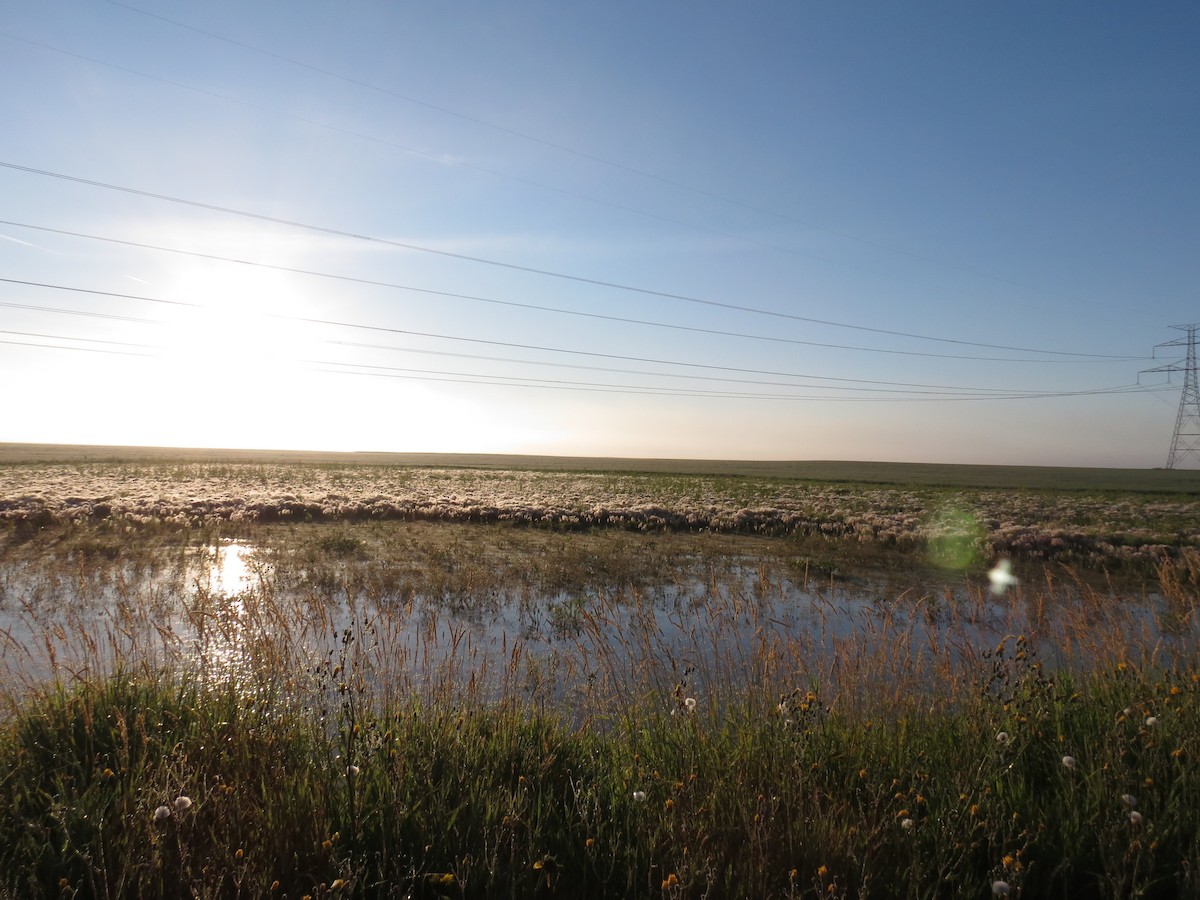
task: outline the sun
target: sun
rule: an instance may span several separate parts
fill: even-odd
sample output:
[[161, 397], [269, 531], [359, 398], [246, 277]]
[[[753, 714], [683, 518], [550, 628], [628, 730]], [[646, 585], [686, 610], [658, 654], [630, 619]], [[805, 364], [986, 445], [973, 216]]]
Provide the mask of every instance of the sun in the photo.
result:
[[174, 275], [168, 293], [174, 305], [166, 319], [159, 344], [165, 368], [180, 380], [211, 384], [213, 380], [235, 382], [248, 391], [276, 385], [301, 363], [311, 342], [293, 312], [305, 306], [299, 287], [282, 272], [214, 262], [192, 264]]

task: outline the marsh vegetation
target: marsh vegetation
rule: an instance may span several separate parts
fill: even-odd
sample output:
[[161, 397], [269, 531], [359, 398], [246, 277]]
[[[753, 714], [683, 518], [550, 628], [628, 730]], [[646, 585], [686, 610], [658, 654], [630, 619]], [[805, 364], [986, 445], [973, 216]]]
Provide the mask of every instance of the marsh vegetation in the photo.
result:
[[[1188, 896], [1200, 892], [1200, 664], [1195, 497], [829, 484], [666, 473], [617, 474], [322, 467], [198, 462], [174, 465], [120, 463], [0, 468], [6, 523], [0, 537], [0, 896], [392, 896], [789, 897]], [[1088, 535], [1088, 546], [1003, 543], [1006, 521], [1037, 534]], [[987, 579], [999, 556], [1010, 560], [1016, 584]]]

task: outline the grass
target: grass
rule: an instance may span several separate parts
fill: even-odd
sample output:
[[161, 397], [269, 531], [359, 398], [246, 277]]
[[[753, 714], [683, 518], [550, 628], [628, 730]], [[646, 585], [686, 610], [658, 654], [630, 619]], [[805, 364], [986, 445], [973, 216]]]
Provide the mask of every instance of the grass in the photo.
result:
[[[920, 545], [886, 550], [873, 531], [853, 539], [660, 529], [533, 527], [374, 519], [301, 525], [215, 517], [52, 516], [36, 528], [9, 524], [0, 540], [0, 898], [49, 897], [915, 897], [1184, 897], [1200, 894], [1200, 554], [1185, 543], [1152, 558], [1153, 583], [1121, 582], [1027, 557], [1013, 562], [1022, 583], [999, 598], [986, 590], [988, 516], [958, 503]], [[197, 483], [257, 485], [293, 504], [319, 475], [343, 493], [355, 489], [352, 469], [163, 463], [151, 482], [144, 462], [99, 466], [127, 478], [138, 495], [212, 502]], [[855, 530], [871, 515], [906, 515], [916, 488], [871, 493], [826, 486]], [[714, 493], [778, 503], [769, 485], [671, 475], [663, 491], [703, 505]], [[505, 487], [517, 498], [536, 487], [567, 509], [596, 484], [529, 474]], [[246, 581], [220, 590], [204, 571], [232, 539], [248, 550]], [[411, 491], [438, 475], [438, 502], [482, 483], [456, 470], [395, 470]], [[662, 476], [604, 475], [611, 497], [632, 497]], [[73, 489], [94, 471], [53, 468], [61, 496], [98, 502]], [[1112, 541], [1107, 507], [1076, 503]]]
[[[111, 522], [115, 527], [233, 528], [277, 522], [350, 524], [384, 521], [511, 524], [556, 531], [613, 530], [784, 536], [810, 545], [819, 556], [823, 545], [837, 555], [855, 555], [867, 544], [911, 560], [942, 552], [941, 544], [960, 542], [977, 563], [999, 556], [1058, 561], [1095, 568], [1126, 567], [1148, 571], [1161, 560], [1200, 546], [1200, 494], [1175, 492], [964, 487], [827, 482], [769, 476], [570, 471], [331, 464], [151, 461], [0, 464], [0, 521], [22, 540], [58, 526]], [[1196, 473], [1169, 473], [1172, 478], [1183, 478]]]
[[1114, 670], [1077, 681], [1054, 678], [1020, 659], [1017, 644], [993, 656], [993, 675], [973, 701], [952, 712], [930, 715], [910, 706], [883, 718], [862, 718], [825, 707], [819, 690], [789, 694], [777, 706], [749, 696], [719, 709], [649, 702], [626, 708], [612, 721], [575, 727], [559, 716], [508, 703], [480, 706], [407, 702], [380, 708], [358, 707], [353, 683], [333, 686], [324, 720], [295, 707], [294, 698], [255, 697], [189, 680], [125, 674], [48, 692], [5, 726], [0, 742], [4, 778], [0, 865], [11, 896], [547, 896], [594, 897], [991, 896], [991, 883], [1003, 879], [1017, 896], [1195, 896], [1200, 834], [1196, 672]]
[[67, 464], [119, 464], [176, 466], [190, 464], [369, 468], [382, 467], [644, 474], [666, 477], [687, 476], [739, 477], [754, 480], [797, 480], [822, 483], [883, 484], [904, 487], [919, 486], [1035, 490], [1102, 491], [1200, 495], [1200, 471], [1184, 470], [910, 463], [871, 461], [760, 461], [608, 458], [503, 455], [235, 450], [0, 443], [0, 465]]

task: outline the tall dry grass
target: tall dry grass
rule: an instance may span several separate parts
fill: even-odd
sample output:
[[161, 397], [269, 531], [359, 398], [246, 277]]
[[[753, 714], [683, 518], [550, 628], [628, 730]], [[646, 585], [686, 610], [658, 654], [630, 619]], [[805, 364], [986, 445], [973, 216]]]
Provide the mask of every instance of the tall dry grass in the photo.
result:
[[0, 729], [0, 888], [10, 896], [228, 896], [915, 897], [938, 896], [1190, 896], [1200, 891], [1198, 591], [1200, 558], [1162, 565], [1153, 593], [1124, 595], [1075, 576], [1031, 573], [1001, 597], [966, 581], [928, 589], [843, 588], [772, 555], [610, 543], [603, 564], [548, 540], [537, 555], [508, 531], [436, 531], [434, 544], [417, 548], [412, 531], [316, 531], [312, 542], [247, 547], [239, 583], [221, 585], [205, 572], [221, 546], [54, 555], [49, 549], [8, 558], [0, 597], [4, 719]]

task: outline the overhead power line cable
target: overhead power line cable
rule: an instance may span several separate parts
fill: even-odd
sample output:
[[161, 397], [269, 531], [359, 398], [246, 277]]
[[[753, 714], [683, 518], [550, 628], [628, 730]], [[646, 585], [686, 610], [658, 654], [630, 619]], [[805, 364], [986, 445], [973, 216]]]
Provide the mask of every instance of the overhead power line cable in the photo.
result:
[[[598, 313], [447, 291], [319, 271], [126, 240], [9, 221], [0, 221], [3, 224], [67, 236], [248, 266], [358, 284], [542, 312], [722, 337], [837, 350], [928, 358], [1030, 364], [1086, 364], [1140, 361], [1145, 357], [1093, 357], [1061, 359], [1000, 357], [963, 354], [950, 354], [848, 345], [701, 327]], [[0, 278], [0, 282], [57, 290], [70, 291], [185, 306], [198, 304], [21, 279]]]
[[294, 66], [396, 99], [466, 121], [476, 125], [532, 142], [539, 145], [704, 197], [835, 236], [923, 262], [956, 270], [978, 277], [1019, 287], [1025, 287], [1016, 282], [964, 266], [953, 264], [797, 218], [785, 213], [659, 175], [640, 168], [615, 161], [488, 120], [474, 116], [375, 84], [324, 68], [167, 17], [118, 0], [105, 0], [110, 4]]
[[[1117, 358], [1113, 355], [1057, 351], [954, 339], [846, 323], [763, 309], [598, 279], [481, 257], [375, 236], [363, 234], [182, 198], [21, 165], [0, 160], [0, 167], [84, 185], [295, 228], [485, 265], [617, 290], [776, 318], [920, 340], [1005, 351], [1075, 357]], [[20, 223], [3, 222], [14, 226]]]
[[210, 90], [148, 73], [122, 65], [71, 51], [42, 42], [0, 31], [1, 36], [55, 53], [247, 108], [393, 149], [437, 163], [475, 171], [517, 183], [615, 209], [799, 257], [891, 278], [896, 276], [864, 266], [711, 227], [680, 219], [494, 169], [444, 154], [422, 150], [374, 135], [367, 134]]
[[[510, 387], [542, 388], [667, 396], [691, 396], [715, 399], [731, 399], [791, 401], [879, 402], [1001, 400], [1020, 400], [1139, 393], [1155, 393], [1172, 390], [1169, 386], [1148, 388], [1138, 384], [1111, 388], [979, 395], [941, 392], [908, 392], [903, 396], [850, 397], [822, 395], [770, 394], [751, 392], [707, 392], [690, 389], [621, 385], [509, 376], [446, 372], [319, 360], [303, 360], [304, 364], [325, 373], [401, 378], [414, 380]], [[42, 349], [81, 351], [112, 355], [161, 358], [160, 353], [113, 350], [106, 347], [83, 347], [61, 341], [81, 341], [138, 347], [147, 346], [60, 335], [31, 335], [56, 340], [55, 344], [0, 339], [0, 344]], [[842, 386], [810, 386], [825, 390], [853, 390]], [[20, 336], [22, 332], [0, 332]]]
[[[917, 388], [964, 392], [993, 393], [1013, 393], [1012, 389], [988, 388], [852, 378], [775, 371], [637, 356], [477, 338], [355, 322], [286, 314], [270, 314], [270, 318], [316, 325], [355, 329], [448, 341], [462, 342], [550, 353], [705, 370], [855, 384], [885, 385], [891, 388]], [[345, 341], [329, 341], [328, 343], [367, 349], [396, 350], [408, 349]], [[114, 292], [96, 292], [106, 296], [123, 296], [133, 299], [153, 299], [138, 295], [121, 295]], [[43, 283], [36, 283], [43, 287], [56, 287]], [[184, 304], [192, 307], [200, 304]], [[667, 376], [672, 373], [656, 373]]]

